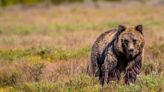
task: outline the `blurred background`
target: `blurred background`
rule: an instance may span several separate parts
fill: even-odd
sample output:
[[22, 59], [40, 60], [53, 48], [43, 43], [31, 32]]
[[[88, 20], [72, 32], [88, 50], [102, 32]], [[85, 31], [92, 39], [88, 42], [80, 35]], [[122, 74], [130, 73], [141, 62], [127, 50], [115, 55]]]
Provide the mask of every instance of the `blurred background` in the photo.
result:
[[[164, 0], [0, 0], [0, 92], [110, 92], [163, 92], [164, 90], [164, 15]], [[118, 28], [116, 27], [120, 24], [127, 26], [134, 26], [140, 24], [142, 24], [144, 28], [144, 36], [146, 42], [144, 60], [141, 73], [138, 77], [137, 82], [131, 85], [124, 85], [122, 80], [118, 83], [114, 82], [103, 88], [99, 85], [98, 79], [91, 77], [86, 73], [88, 64], [90, 60], [90, 52], [92, 45], [96, 39], [101, 33], [111, 29]]]
[[31, 6], [40, 4], [47, 5], [56, 5], [65, 4], [80, 3], [93, 3], [95, 4], [99, 2], [104, 2], [108, 3], [115, 2], [120, 2], [118, 3], [122, 2], [126, 2], [127, 3], [132, 1], [135, 2], [143, 3], [143, 4], [147, 3], [151, 4], [149, 3], [154, 4], [163, 4], [164, 2], [163, 0], [0, 0], [0, 3], [1, 7], [11, 6], [16, 5], [27, 6]]

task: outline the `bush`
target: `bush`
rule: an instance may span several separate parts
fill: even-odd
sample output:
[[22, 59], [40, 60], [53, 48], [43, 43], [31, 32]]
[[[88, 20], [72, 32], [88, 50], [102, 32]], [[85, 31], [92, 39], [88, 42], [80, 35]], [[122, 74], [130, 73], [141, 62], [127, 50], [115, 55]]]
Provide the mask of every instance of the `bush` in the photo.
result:
[[80, 2], [84, 2], [84, 0], [51, 0], [52, 3], [55, 4], [68, 3]]
[[19, 0], [0, 0], [0, 5], [3, 6], [8, 6], [18, 4]]
[[20, 3], [27, 6], [30, 5], [36, 4], [44, 0], [20, 0]]
[[13, 67], [2, 67], [4, 68], [0, 70], [0, 86], [15, 86], [17, 84], [18, 80], [20, 77], [20, 75], [18, 71]]
[[39, 63], [29, 66], [28, 67], [29, 76], [30, 80], [36, 82], [40, 81], [40, 78], [42, 74], [43, 70], [43, 69], [45, 66], [45, 64], [43, 63]]
[[163, 80], [158, 79], [157, 77], [152, 75], [148, 75], [148, 76], [143, 77], [143, 84], [146, 85], [149, 91], [150, 92], [160, 92], [160, 91], [162, 88], [164, 84], [163, 85]]
[[52, 83], [40, 82], [39, 83], [35, 82], [33, 83], [25, 83], [16, 88], [18, 90], [25, 92], [60, 92], [65, 91], [61, 89], [62, 87], [62, 85], [57, 85], [56, 83]]

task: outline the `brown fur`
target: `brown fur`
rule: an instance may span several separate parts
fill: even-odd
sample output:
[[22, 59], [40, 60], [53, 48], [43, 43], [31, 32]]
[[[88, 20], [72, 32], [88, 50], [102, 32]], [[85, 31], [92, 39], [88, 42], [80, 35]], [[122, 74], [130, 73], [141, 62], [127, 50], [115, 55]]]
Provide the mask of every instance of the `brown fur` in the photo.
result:
[[142, 57], [143, 59], [142, 53], [143, 55], [144, 40], [142, 32], [142, 27], [143, 26], [139, 25], [135, 27], [129, 27], [127, 28], [123, 26], [119, 26], [119, 28], [105, 32], [100, 35], [95, 42], [92, 47], [91, 54], [91, 61], [89, 67], [89, 74], [93, 76], [99, 77], [101, 84], [107, 83], [112, 80], [120, 80], [121, 75], [121, 71], [122, 73], [124, 70], [125, 75], [124, 80], [125, 78], [125, 83], [127, 84], [135, 82], [136, 78], [136, 77], [140, 72], [141, 67], [142, 63]]

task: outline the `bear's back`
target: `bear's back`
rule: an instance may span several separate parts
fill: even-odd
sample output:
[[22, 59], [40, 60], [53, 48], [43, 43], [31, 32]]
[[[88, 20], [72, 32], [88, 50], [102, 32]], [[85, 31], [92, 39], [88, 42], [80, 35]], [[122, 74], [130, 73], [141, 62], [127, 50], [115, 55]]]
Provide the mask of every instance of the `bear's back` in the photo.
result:
[[103, 33], [97, 38], [92, 47], [91, 52], [91, 61], [88, 69], [90, 69], [88, 71], [90, 75], [98, 76], [99, 74], [99, 70], [97, 62], [99, 62], [98, 59], [100, 59], [101, 55], [108, 44], [112, 42], [113, 38], [114, 38], [116, 33], [117, 33], [117, 30], [115, 29], [111, 30], [110, 30]]
[[117, 33], [117, 30], [115, 29], [111, 30], [110, 30], [103, 33], [97, 38], [92, 47], [91, 54], [100, 54], [98, 55], [102, 54], [103, 50], [105, 49], [108, 44], [112, 42], [114, 38], [116, 33]]

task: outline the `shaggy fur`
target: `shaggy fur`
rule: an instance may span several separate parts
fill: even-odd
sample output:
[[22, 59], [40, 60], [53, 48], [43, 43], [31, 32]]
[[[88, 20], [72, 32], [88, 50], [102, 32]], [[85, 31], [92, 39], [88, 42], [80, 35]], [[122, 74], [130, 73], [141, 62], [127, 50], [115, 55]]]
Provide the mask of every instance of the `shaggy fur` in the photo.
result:
[[118, 29], [111, 30], [103, 33], [99, 36], [95, 42], [92, 47], [91, 54], [91, 61], [89, 67], [89, 74], [93, 76], [99, 77], [100, 82], [102, 85], [111, 81], [112, 80], [120, 80], [121, 74], [123, 71], [125, 74], [124, 79], [126, 84], [132, 83], [135, 82], [136, 78], [136, 77], [140, 72], [142, 64], [143, 51], [144, 43], [144, 39], [142, 31], [142, 25], [138, 25], [134, 27], [130, 27], [126, 28], [125, 26], [120, 25], [118, 28]]

